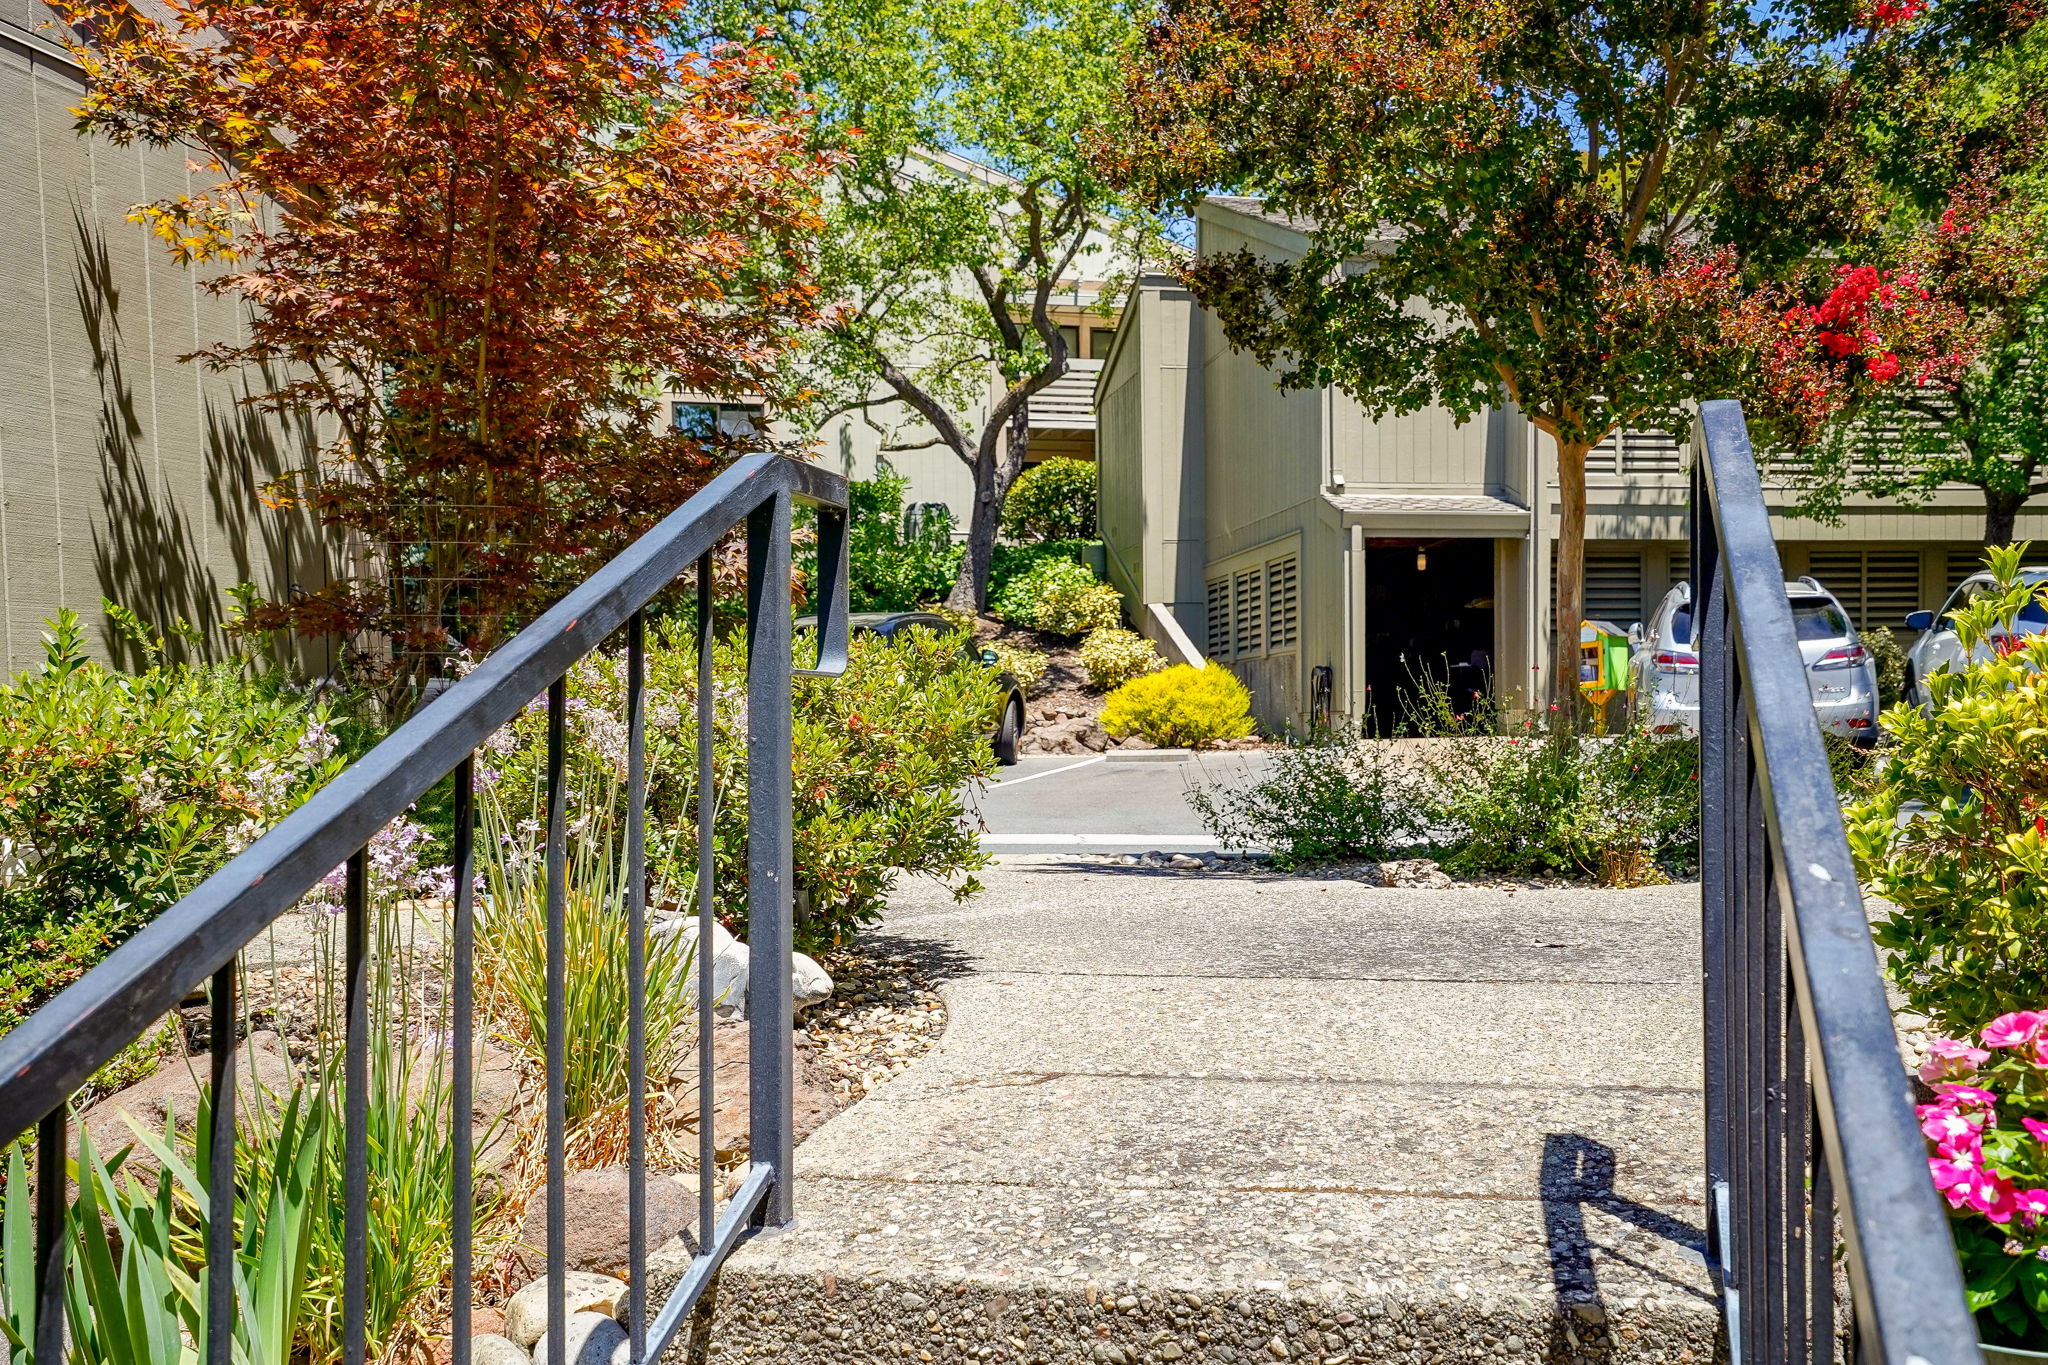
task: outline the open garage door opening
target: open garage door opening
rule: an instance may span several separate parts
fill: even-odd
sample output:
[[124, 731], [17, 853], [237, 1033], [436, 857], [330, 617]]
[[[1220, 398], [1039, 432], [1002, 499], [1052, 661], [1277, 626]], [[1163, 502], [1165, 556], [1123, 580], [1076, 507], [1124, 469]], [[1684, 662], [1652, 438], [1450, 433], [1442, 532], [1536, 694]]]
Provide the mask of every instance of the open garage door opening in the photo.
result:
[[1374, 733], [1388, 735], [1411, 723], [1416, 694], [1432, 680], [1448, 688], [1454, 709], [1468, 713], [1477, 699], [1491, 693], [1495, 631], [1494, 541], [1484, 538], [1420, 539], [1374, 538], [1366, 545], [1366, 671], [1369, 718]]

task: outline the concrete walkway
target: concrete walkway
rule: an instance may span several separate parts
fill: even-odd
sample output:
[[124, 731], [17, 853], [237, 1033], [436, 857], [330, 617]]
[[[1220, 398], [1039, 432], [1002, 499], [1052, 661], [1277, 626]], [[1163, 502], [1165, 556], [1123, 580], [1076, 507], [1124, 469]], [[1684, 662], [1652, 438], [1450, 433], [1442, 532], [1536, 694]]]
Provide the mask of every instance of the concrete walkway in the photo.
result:
[[950, 1023], [940, 1047], [883, 1090], [826, 1125], [798, 1151], [798, 1228], [748, 1245], [727, 1270], [710, 1339], [714, 1359], [1094, 1361], [1711, 1361], [1715, 1319], [1702, 1263], [1695, 887], [1632, 891], [1402, 891], [1267, 875], [1193, 875], [1044, 857], [1007, 859], [969, 905], [910, 887], [883, 929], [943, 968]]

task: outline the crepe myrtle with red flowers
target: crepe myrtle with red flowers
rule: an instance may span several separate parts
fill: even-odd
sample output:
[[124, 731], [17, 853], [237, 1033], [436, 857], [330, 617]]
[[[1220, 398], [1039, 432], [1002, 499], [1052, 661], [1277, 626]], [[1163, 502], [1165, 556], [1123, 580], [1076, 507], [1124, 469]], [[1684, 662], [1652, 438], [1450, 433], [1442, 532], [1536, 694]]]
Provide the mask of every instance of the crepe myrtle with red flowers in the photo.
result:
[[1970, 1301], [1985, 1340], [1991, 1344], [2037, 1350], [2048, 1348], [2048, 1010], [2029, 1010], [2006, 1013], [1979, 1029], [1975, 1039], [1936, 1038], [1918, 1074], [1931, 1088], [1935, 1099], [1917, 1109], [1930, 1150], [1928, 1169], [1947, 1202]]
[[[1763, 8], [1692, 0], [1385, 0], [1160, 0], [1141, 51], [1129, 64], [1122, 121], [1097, 151], [1108, 172], [1143, 203], [1186, 211], [1215, 191], [1255, 196], [1307, 238], [1307, 251], [1289, 259], [1247, 252], [1193, 255], [1178, 270], [1233, 344], [1277, 371], [1283, 387], [1340, 387], [1375, 417], [1441, 406], [1462, 421], [1509, 401], [1555, 445], [1559, 491], [1557, 616], [1566, 623], [1582, 616], [1587, 454], [1620, 427], [1687, 430], [1691, 402], [1736, 393], [1754, 354], [1730, 330], [1761, 283], [1819, 255], [1844, 260], [1879, 221], [1882, 199], [1865, 113], [1920, 55], [1920, 0], [1887, 0], [1874, 9], [1799, 0]], [[1576, 708], [1576, 630], [1557, 630], [1554, 699]], [[1827, 330], [1848, 337], [1854, 298], [1845, 293]], [[1799, 300], [1774, 298], [1774, 321]], [[1899, 284], [1872, 280], [1871, 299]], [[1802, 315], [1802, 336], [1822, 328]]]

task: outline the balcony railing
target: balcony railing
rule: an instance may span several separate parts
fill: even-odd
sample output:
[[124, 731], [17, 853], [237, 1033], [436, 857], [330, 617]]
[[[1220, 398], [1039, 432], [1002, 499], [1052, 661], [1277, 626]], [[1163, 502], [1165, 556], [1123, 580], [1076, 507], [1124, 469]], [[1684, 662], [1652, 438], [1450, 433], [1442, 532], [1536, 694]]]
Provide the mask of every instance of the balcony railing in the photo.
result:
[[[741, 461], [498, 650], [237, 857], [0, 1040], [0, 1147], [36, 1127], [35, 1361], [53, 1365], [65, 1358], [67, 1101], [95, 1072], [200, 986], [210, 987], [212, 1112], [205, 1279], [206, 1365], [233, 1365], [237, 1250], [235, 1170], [237, 956], [330, 872], [345, 864], [344, 1361], [365, 1360], [369, 1026], [366, 970], [370, 908], [369, 839], [452, 773], [455, 811], [451, 991], [454, 1208], [451, 1336], [454, 1362], [470, 1360], [473, 1009], [475, 758], [479, 746], [544, 692], [547, 698], [545, 1149], [548, 1323], [559, 1359], [565, 1315], [566, 862], [565, 751], [566, 675], [577, 662], [622, 634], [628, 738], [625, 910], [618, 930], [628, 947], [630, 1362], [658, 1359], [724, 1260], [754, 1230], [791, 1219], [793, 1036], [791, 1030], [791, 678], [841, 671], [846, 654], [845, 480], [805, 462], [759, 455]], [[721, 1209], [715, 1201], [712, 1069], [712, 953], [697, 953], [699, 1217], [694, 1261], [662, 1305], [647, 1304], [645, 731], [644, 608], [695, 564], [699, 792], [713, 791], [712, 549], [731, 530], [744, 526], [747, 540], [747, 684], [750, 1167]], [[818, 505], [818, 668], [792, 667], [790, 513], [793, 498]], [[697, 943], [713, 943], [714, 853], [710, 799], [698, 802]]]
[[1737, 1365], [1800, 1365], [1837, 1359], [1835, 1276], [1838, 1221], [1849, 1300], [1849, 1359], [1895, 1365], [1981, 1365], [1944, 1209], [1931, 1181], [1834, 786], [1813, 712], [1747, 429], [1738, 403], [1703, 403], [1694, 438], [1692, 562], [1700, 592], [1703, 949], [1710, 1258], [1719, 1276], [1730, 1355]]
[[1077, 358], [1069, 360], [1069, 368], [1060, 377], [1031, 397], [1028, 406], [1030, 428], [1035, 431], [1095, 431], [1096, 420], [1093, 404], [1095, 386], [1104, 361]]

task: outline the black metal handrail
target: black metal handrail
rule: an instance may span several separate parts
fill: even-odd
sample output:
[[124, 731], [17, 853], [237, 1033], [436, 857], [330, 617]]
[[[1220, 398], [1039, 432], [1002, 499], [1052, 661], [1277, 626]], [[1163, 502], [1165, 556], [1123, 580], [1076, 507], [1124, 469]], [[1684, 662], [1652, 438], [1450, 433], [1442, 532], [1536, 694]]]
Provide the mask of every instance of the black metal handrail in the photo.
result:
[[1703, 950], [1709, 1254], [1719, 1275], [1731, 1357], [1740, 1365], [1833, 1361], [1836, 1341], [1834, 1262], [1838, 1205], [1855, 1358], [1893, 1365], [1980, 1365], [1980, 1353], [1944, 1211], [1932, 1184], [1832, 777], [1816, 722], [1746, 425], [1739, 403], [1702, 403], [1694, 437], [1692, 552], [1701, 676]]
[[[337, 867], [345, 864], [346, 1024], [344, 1048], [345, 1360], [360, 1365], [365, 1356], [368, 1052], [366, 981], [370, 838], [451, 773], [455, 780], [452, 966], [454, 1210], [454, 1363], [467, 1365], [470, 1353], [471, 1126], [474, 752], [545, 690], [547, 697], [547, 1234], [549, 1322], [559, 1352], [565, 1305], [565, 679], [572, 666], [623, 629], [627, 672], [628, 808], [625, 843], [629, 957], [630, 1285], [627, 1324], [634, 1363], [659, 1358], [725, 1258], [752, 1230], [791, 1219], [793, 1041], [791, 1029], [792, 677], [839, 673], [847, 655], [845, 479], [802, 461], [762, 454], [740, 460], [79, 980], [0, 1039], [0, 1147], [37, 1126], [36, 1361], [63, 1360], [67, 1101], [93, 1074], [201, 985], [210, 985], [213, 1169], [207, 1237], [208, 1365], [231, 1365], [234, 1237], [234, 1171], [236, 971], [240, 951]], [[716, 1202], [711, 1074], [713, 849], [710, 799], [698, 801], [699, 1234], [694, 1262], [651, 1320], [646, 1300], [644, 608], [695, 564], [699, 792], [711, 792], [713, 548], [743, 525], [747, 542], [750, 1169], [721, 1211]], [[811, 670], [792, 666], [791, 500], [818, 506], [819, 659]]]

